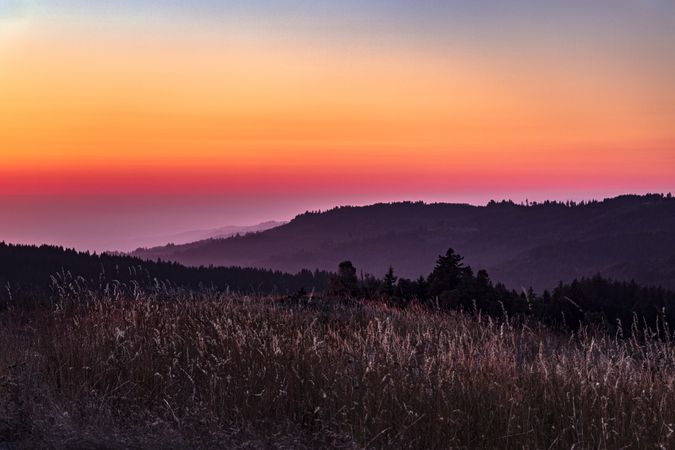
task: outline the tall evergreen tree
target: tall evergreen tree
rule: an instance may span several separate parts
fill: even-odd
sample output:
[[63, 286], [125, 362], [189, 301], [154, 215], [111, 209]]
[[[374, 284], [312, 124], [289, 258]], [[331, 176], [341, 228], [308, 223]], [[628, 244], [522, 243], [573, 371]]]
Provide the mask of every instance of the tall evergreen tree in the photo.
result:
[[463, 263], [463, 257], [455, 252], [453, 248], [449, 248], [444, 256], [442, 255], [438, 257], [436, 265], [428, 280], [429, 284], [429, 295], [436, 297], [440, 295], [445, 291], [449, 291], [457, 288], [460, 284], [467, 271], [466, 267]]
[[356, 269], [351, 261], [344, 261], [339, 264], [337, 273], [331, 281], [329, 292], [334, 295], [351, 296], [357, 296], [359, 292], [359, 286]]
[[391, 297], [395, 296], [396, 290], [396, 286], [398, 279], [398, 277], [394, 275], [393, 267], [390, 266], [387, 272], [384, 277], [383, 284], [383, 292], [386, 296]]

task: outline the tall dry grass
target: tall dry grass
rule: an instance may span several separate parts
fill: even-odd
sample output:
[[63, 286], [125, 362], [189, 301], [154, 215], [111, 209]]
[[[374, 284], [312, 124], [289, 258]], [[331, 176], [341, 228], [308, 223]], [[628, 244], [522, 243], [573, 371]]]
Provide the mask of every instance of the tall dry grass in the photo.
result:
[[415, 308], [400, 310], [376, 304], [349, 304], [319, 300], [306, 304], [209, 294], [177, 293], [168, 301], [151, 294], [122, 298], [60, 303], [56, 308], [24, 312], [16, 310], [0, 313], [0, 440], [17, 447], [92, 448], [308, 448], [670, 448], [674, 446], [675, 396], [673, 392], [675, 352], [672, 343], [643, 336], [625, 340], [588, 329], [569, 337], [540, 327], [497, 322], [479, 316], [441, 313]]

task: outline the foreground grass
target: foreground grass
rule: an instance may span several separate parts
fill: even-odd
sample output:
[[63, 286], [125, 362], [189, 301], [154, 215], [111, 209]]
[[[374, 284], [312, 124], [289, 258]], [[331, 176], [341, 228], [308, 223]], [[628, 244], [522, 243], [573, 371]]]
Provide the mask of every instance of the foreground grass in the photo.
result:
[[568, 337], [540, 327], [516, 326], [470, 315], [437, 313], [421, 309], [398, 310], [375, 304], [291, 304], [265, 299], [247, 299], [212, 295], [177, 294], [173, 301], [161, 301], [150, 295], [134, 300], [86, 301], [49, 310], [0, 312], [0, 439], [15, 448], [313, 448], [317, 447], [366, 448], [670, 448], [674, 447], [675, 397], [673, 392], [675, 348], [670, 342], [634, 338], [627, 340], [587, 331]]

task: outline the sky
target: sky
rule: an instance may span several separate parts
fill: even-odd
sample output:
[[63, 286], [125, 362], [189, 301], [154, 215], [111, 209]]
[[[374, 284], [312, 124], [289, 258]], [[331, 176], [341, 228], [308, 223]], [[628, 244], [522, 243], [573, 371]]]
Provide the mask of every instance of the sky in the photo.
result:
[[187, 1], [0, 0], [0, 241], [50, 243], [91, 250], [129, 250], [143, 244], [145, 238], [195, 229], [289, 219], [299, 212], [341, 205], [401, 200], [451, 201], [483, 203], [493, 198], [523, 200], [602, 198], [627, 192], [675, 192], [675, 3], [671, 0], [417, 0], [329, 1], [311, 0]]

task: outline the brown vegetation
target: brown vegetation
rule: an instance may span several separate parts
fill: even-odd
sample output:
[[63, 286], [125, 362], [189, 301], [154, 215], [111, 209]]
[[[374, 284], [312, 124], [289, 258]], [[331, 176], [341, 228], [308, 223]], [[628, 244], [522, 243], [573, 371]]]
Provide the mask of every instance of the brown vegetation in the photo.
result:
[[147, 293], [133, 299], [65, 301], [52, 309], [0, 312], [0, 444], [14, 447], [93, 448], [312, 448], [316, 447], [377, 448], [667, 448], [674, 446], [675, 394], [674, 345], [643, 335], [625, 339], [586, 329], [570, 337], [539, 326], [516, 325], [469, 314], [440, 312], [414, 307], [402, 310], [372, 303], [313, 300], [308, 303], [183, 292], [168, 299]]

